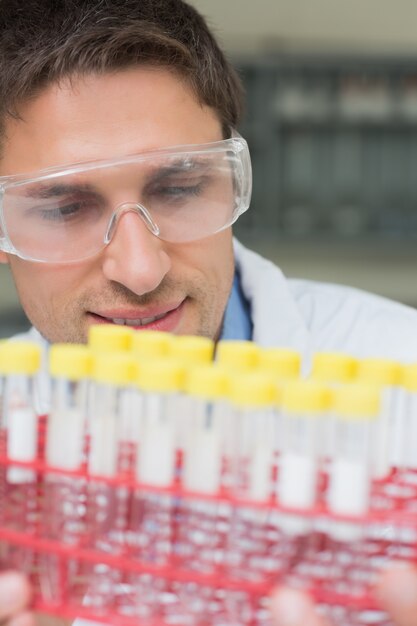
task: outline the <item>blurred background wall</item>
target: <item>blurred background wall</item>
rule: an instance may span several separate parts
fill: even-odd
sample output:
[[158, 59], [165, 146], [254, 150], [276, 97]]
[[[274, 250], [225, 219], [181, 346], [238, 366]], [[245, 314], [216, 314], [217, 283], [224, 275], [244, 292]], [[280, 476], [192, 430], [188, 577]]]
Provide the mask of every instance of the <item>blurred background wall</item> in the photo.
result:
[[[247, 113], [240, 130], [250, 143], [254, 173], [254, 189], [252, 207], [237, 224], [236, 233], [245, 242], [277, 262], [288, 275], [350, 284], [417, 306], [417, 92], [417, 3], [411, 0], [352, 0], [345, 2], [337, 0], [190, 0], [204, 14], [241, 75], [247, 94]], [[7, 268], [0, 266], [0, 336], [6, 336], [26, 326], [27, 322], [20, 308]]]
[[236, 226], [237, 236], [280, 264], [288, 275], [350, 284], [417, 306], [416, 272], [417, 268], [417, 35], [416, 29], [417, 4], [409, 0], [376, 0], [343, 2], [339, 0], [260, 0], [250, 3], [233, 0], [192, 0], [193, 4], [207, 17], [240, 73], [247, 92], [247, 115], [240, 130], [249, 141], [253, 160], [254, 188], [252, 207]]
[[376, 50], [384, 53], [417, 52], [416, 26], [417, 12], [417, 4], [412, 0], [350, 0], [346, 3], [342, 0], [258, 0], [250, 2], [243, 0], [190, 0], [190, 4], [194, 5], [207, 19], [222, 42], [224, 49], [244, 55], [271, 50], [277, 51], [281, 48], [316, 47], [320, 49], [328, 48], [330, 54], [335, 49], [344, 49], [352, 53]]

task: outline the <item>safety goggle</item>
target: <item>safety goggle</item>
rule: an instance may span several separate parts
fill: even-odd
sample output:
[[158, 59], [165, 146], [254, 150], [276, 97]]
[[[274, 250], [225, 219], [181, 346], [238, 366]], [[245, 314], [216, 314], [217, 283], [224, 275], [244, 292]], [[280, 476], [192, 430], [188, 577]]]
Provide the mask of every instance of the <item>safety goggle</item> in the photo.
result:
[[32, 176], [20, 176], [0, 177], [0, 249], [28, 261], [55, 263], [67, 263], [79, 261], [97, 254], [111, 241], [119, 220], [127, 212], [135, 212], [153, 235], [167, 242], [183, 243], [202, 239], [230, 227], [249, 206], [252, 183], [250, 156], [246, 141], [236, 133], [232, 138], [211, 143], [170, 147], [116, 159], [82, 163], [43, 170]]

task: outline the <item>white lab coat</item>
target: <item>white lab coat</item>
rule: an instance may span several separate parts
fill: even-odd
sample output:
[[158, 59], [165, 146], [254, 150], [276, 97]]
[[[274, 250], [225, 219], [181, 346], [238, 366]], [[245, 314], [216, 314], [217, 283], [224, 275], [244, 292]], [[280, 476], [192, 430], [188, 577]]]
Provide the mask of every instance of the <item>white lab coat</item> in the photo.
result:
[[406, 362], [417, 362], [417, 310], [382, 297], [349, 287], [298, 279], [287, 279], [277, 266], [235, 241], [235, 252], [236, 264], [240, 271], [242, 290], [251, 305], [254, 341], [264, 346], [280, 346], [298, 349], [302, 353], [306, 368], [313, 352], [320, 351], [340, 351], [358, 357], [383, 357]]
[[[408, 363], [417, 361], [417, 310], [375, 295], [348, 287], [310, 281], [286, 278], [276, 265], [250, 250], [236, 240], [234, 244], [236, 265], [240, 274], [242, 290], [250, 305], [253, 325], [253, 340], [263, 346], [291, 347], [299, 350], [303, 356], [303, 372], [308, 371], [311, 355], [317, 351], [341, 351], [357, 357], [373, 356], [393, 359]], [[47, 413], [49, 404], [49, 389], [47, 376], [44, 370], [39, 376], [38, 393], [39, 410]], [[34, 340], [42, 344], [46, 361], [47, 343], [33, 327], [28, 333], [16, 336], [17, 338]]]

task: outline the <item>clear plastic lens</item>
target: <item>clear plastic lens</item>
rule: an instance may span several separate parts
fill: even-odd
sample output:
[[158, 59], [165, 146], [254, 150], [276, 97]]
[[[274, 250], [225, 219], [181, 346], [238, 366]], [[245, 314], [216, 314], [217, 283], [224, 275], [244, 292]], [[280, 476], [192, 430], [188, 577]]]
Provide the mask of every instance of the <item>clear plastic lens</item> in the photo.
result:
[[127, 211], [134, 211], [153, 234], [167, 241], [180, 243], [204, 238], [230, 226], [249, 205], [251, 185], [250, 159], [246, 142], [240, 138], [190, 148], [167, 150], [127, 158], [123, 160], [80, 165], [63, 171], [52, 171], [33, 179], [6, 181], [3, 187], [2, 203], [4, 242], [0, 241], [0, 247], [5, 248], [5, 242], [25, 259], [58, 263], [75, 261], [97, 254], [110, 240], [117, 227], [117, 223]]

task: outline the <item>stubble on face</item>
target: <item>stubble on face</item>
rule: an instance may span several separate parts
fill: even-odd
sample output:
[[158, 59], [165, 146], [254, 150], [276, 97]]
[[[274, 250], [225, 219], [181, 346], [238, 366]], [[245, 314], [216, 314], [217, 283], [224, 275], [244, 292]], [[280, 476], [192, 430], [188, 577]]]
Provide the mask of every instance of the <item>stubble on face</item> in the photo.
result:
[[[103, 286], [95, 286], [69, 299], [66, 293], [51, 294], [48, 306], [39, 306], [40, 300], [28, 298], [28, 292], [23, 289], [19, 296], [28, 318], [48, 342], [54, 343], [59, 342], [86, 343], [88, 335], [88, 328], [90, 324], [88, 313], [120, 308], [143, 309], [186, 298], [186, 309], [184, 318], [178, 331], [179, 334], [189, 334], [205, 336], [217, 340], [220, 333], [225, 309], [232, 285], [234, 268], [232, 263], [228, 268], [224, 268], [225, 276], [220, 287], [217, 283], [208, 283], [204, 276], [187, 280], [175, 279], [167, 275], [155, 291], [139, 296], [121, 284], [109, 282]], [[11, 267], [13, 274], [13, 261]]]

